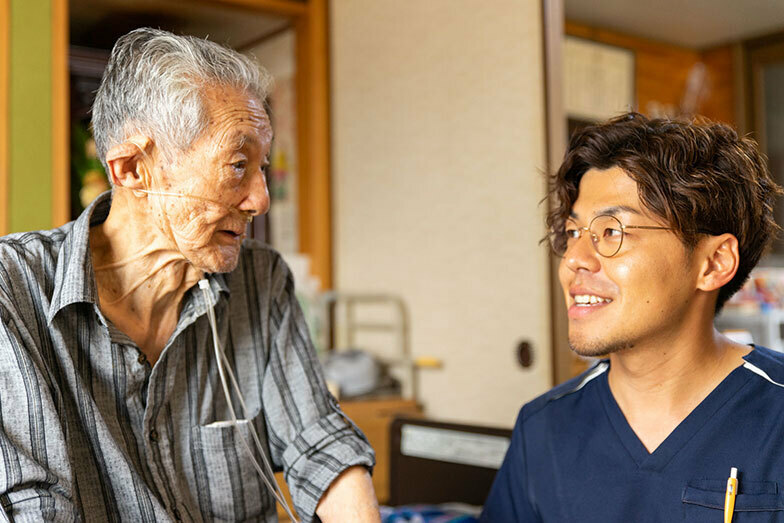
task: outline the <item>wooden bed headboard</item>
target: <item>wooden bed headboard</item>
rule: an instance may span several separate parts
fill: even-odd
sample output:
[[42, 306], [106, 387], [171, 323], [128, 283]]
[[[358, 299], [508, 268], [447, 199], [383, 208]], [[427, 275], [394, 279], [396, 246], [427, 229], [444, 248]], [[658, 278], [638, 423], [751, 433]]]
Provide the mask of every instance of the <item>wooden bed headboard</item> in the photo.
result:
[[512, 430], [432, 421], [419, 419], [397, 418], [390, 426], [390, 493], [389, 504], [395, 506], [418, 503], [440, 503], [457, 502], [481, 506], [485, 500], [511, 440]]

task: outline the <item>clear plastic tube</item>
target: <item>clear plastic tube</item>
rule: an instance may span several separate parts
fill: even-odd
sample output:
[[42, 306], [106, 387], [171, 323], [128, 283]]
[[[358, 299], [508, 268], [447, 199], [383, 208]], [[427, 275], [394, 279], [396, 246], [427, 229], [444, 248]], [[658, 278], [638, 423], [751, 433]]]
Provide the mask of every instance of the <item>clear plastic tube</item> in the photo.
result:
[[209, 285], [207, 279], [203, 279], [198, 282], [207, 306], [207, 312], [212, 334], [215, 355], [222, 387], [224, 394], [234, 426], [237, 430], [237, 434], [261, 479], [290, 518], [292, 522], [299, 523], [285, 499], [279, 487], [274, 479], [274, 473], [262, 446], [254, 425], [249, 418], [247, 422], [248, 426], [267, 473], [265, 474], [255, 457], [245, 437], [239, 429], [237, 416], [231, 398], [224, 370], [228, 372], [234, 389], [240, 402], [243, 412], [247, 417], [248, 411], [238, 383], [229, 364], [228, 359], [222, 349], [219, 341], [213, 303]]

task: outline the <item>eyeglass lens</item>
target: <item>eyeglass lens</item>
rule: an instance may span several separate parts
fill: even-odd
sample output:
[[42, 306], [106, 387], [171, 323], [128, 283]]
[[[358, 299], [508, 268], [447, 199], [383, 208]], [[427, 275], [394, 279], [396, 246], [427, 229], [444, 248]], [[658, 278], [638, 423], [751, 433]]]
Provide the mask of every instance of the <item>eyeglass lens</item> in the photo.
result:
[[[617, 218], [607, 215], [602, 215], [594, 218], [590, 223], [588, 228], [594, 248], [601, 255], [605, 257], [612, 257], [620, 250], [623, 239], [623, 227], [621, 223]], [[566, 223], [564, 232], [565, 242], [562, 240], [553, 245], [557, 253], [559, 249], [562, 255], [578, 241], [585, 229], [577, 226], [573, 221], [570, 220]]]

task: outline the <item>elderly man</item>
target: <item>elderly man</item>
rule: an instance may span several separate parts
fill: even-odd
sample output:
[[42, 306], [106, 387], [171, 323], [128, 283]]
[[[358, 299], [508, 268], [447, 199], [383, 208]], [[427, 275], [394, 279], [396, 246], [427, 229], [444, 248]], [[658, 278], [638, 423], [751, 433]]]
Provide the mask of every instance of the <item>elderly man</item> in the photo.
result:
[[565, 160], [551, 182], [557, 203], [548, 217], [553, 250], [561, 257], [559, 275], [568, 311], [569, 343], [576, 353], [601, 359], [593, 368], [522, 407], [508, 452], [486, 503], [483, 522], [698, 522], [735, 521], [784, 521], [784, 355], [765, 348], [740, 345], [721, 335], [712, 324], [716, 313], [743, 284], [778, 230], [772, 209], [781, 189], [773, 182], [756, 144], [723, 125], [650, 119], [630, 113], [606, 123], [585, 128], [572, 138]]
[[243, 241], [248, 219], [267, 211], [269, 204], [265, 176], [273, 133], [264, 105], [268, 80], [265, 72], [245, 57], [210, 42], [144, 28], [120, 38], [114, 48], [92, 111], [98, 150], [114, 189], [98, 199], [75, 221], [55, 230], [11, 235], [0, 240], [2, 271], [0, 278], [0, 452], [0, 499], [5, 514], [16, 520], [167, 521], [237, 520], [276, 521], [275, 503], [264, 460], [283, 470], [298, 514], [304, 521], [377, 521], [379, 517], [367, 469], [374, 464], [373, 451], [360, 431], [346, 418], [327, 391], [296, 298], [291, 274], [279, 255], [259, 242]]

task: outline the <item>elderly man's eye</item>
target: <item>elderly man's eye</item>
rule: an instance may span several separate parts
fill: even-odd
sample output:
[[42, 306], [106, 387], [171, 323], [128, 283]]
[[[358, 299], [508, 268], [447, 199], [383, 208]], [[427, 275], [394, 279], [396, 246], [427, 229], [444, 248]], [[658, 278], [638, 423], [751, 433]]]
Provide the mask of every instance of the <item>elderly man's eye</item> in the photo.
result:
[[244, 160], [240, 161], [238, 161], [231, 164], [232, 168], [236, 170], [244, 170], [247, 164], [248, 163]]

